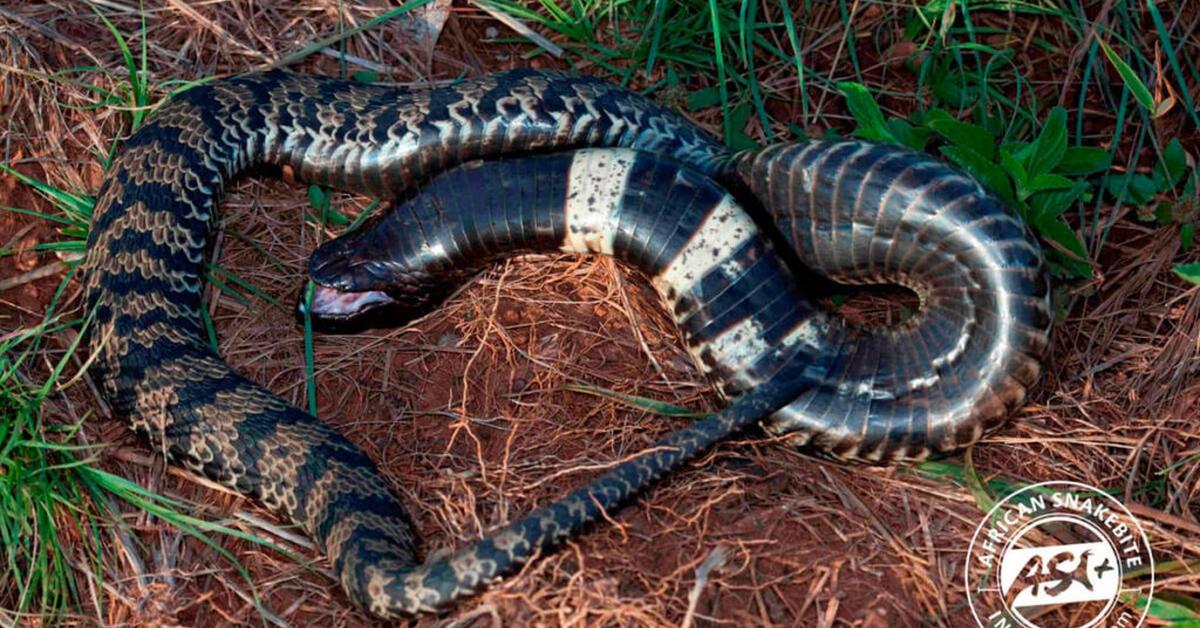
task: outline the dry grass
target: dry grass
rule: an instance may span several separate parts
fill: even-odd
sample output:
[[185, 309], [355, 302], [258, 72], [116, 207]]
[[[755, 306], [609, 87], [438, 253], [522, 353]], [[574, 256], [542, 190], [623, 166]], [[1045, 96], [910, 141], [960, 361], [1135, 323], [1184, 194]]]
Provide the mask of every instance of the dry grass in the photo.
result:
[[[716, 407], [713, 392], [691, 366], [668, 319], [643, 281], [607, 259], [553, 258], [515, 260], [485, 274], [428, 318], [404, 330], [317, 339], [319, 414], [371, 453], [413, 513], [428, 555], [457, 546], [559, 495], [682, 424], [563, 388], [584, 383], [703, 409]], [[451, 619], [463, 625], [514, 624], [672, 625], [688, 619], [707, 625], [969, 625], [962, 582], [964, 551], [982, 512], [966, 488], [907, 469], [848, 467], [810, 459], [756, 434], [723, 445], [607, 521], [461, 607]], [[1200, 289], [1181, 283], [1169, 270], [1176, 260], [1173, 231], [1121, 221], [1099, 257], [1101, 278], [1058, 329], [1045, 381], [1009, 427], [973, 450], [977, 472], [1029, 481], [1068, 479], [1118, 489], [1152, 534], [1158, 562], [1200, 560], [1200, 297]], [[104, 151], [123, 130], [120, 111], [79, 109], [95, 99], [77, 84], [41, 79], [37, 73], [79, 65], [121, 68], [119, 51], [86, 4], [56, 1], [37, 7], [0, 8], [0, 106], [4, 156], [20, 170], [63, 187], [95, 191], [103, 172], [89, 152]], [[53, 408], [66, 421], [92, 415], [81, 438], [110, 444], [102, 466], [161, 493], [195, 503], [202, 514], [272, 539], [315, 563], [310, 568], [260, 546], [219, 537], [248, 570], [272, 618], [293, 625], [360, 625], [370, 621], [347, 605], [316, 553], [256, 504], [172, 469], [104, 413], [88, 389], [77, 387]], [[243, 578], [214, 550], [141, 513], [125, 512], [136, 536], [109, 563], [102, 606], [85, 609], [79, 623], [213, 625], [260, 622]], [[339, 2], [308, 2], [263, 8], [230, 0], [197, 5], [170, 0], [148, 8], [148, 53], [153, 82], [248, 71], [338, 31]], [[333, 236], [301, 221], [305, 194], [278, 181], [244, 180], [227, 196], [217, 262], [290, 308], [314, 245]], [[208, 302], [228, 362], [300, 406], [305, 400], [303, 337], [290, 315], [255, 298], [244, 304], [210, 289]], [[419, 82], [518, 65], [523, 46], [481, 43], [482, 13], [456, 11], [433, 55], [407, 47], [399, 30], [386, 25], [345, 41], [345, 51], [386, 68], [389, 80]], [[39, 317], [57, 281], [46, 277], [0, 294], [0, 334]], [[14, 233], [21, 248], [53, 237], [53, 230], [37, 221], [0, 213], [0, 245]], [[10, 177], [0, 177], [0, 205], [48, 208]], [[1183, 569], [1160, 577], [1159, 591], [1200, 594], [1200, 574]], [[28, 251], [0, 260], [0, 276], [9, 277], [54, 261]], [[97, 4], [126, 35], [137, 33], [141, 23], [121, 2]], [[720, 548], [727, 554], [689, 608], [698, 568]], [[811, 55], [815, 63], [845, 68], [835, 36]], [[338, 62], [320, 53], [293, 66], [298, 70], [333, 75]], [[75, 77], [109, 87], [121, 83], [120, 71]], [[835, 12], [818, 12], [813, 32], [841, 27]], [[365, 200], [336, 195], [335, 207], [353, 215]], [[349, 24], [361, 23], [387, 7], [346, 11]], [[814, 126], [841, 124], [828, 102]], [[769, 89], [793, 89], [783, 74]], [[66, 304], [78, 306], [78, 286], [71, 287]]]

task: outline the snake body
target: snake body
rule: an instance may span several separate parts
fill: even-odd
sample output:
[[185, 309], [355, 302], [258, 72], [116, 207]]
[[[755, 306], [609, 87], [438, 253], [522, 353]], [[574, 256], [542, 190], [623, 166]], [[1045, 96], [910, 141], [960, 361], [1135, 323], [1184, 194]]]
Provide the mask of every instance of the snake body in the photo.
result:
[[[85, 294], [95, 320], [89, 335], [96, 380], [114, 410], [176, 461], [284, 513], [321, 543], [349, 597], [382, 618], [441, 610], [566, 537], [731, 432], [769, 414], [768, 428], [844, 458], [911, 459], [971, 442], [1018, 403], [1036, 376], [1049, 325], [1040, 251], [1016, 218], [975, 183], [943, 165], [912, 153], [858, 143], [793, 145], [738, 156], [673, 112], [599, 79], [519, 69], [430, 91], [406, 91], [278, 72], [250, 75], [192, 88], [159, 109], [126, 141], [99, 190], [85, 262]], [[233, 371], [210, 347], [201, 313], [202, 271], [219, 195], [227, 182], [253, 165], [290, 166], [302, 180], [385, 196], [399, 196], [415, 184], [428, 184], [368, 232], [384, 233], [394, 216], [415, 215], [425, 242], [409, 250], [382, 239], [378, 254], [424, 250], [440, 230], [469, 216], [474, 229], [441, 232], [457, 253], [431, 257], [380, 284], [360, 285], [353, 269], [323, 262], [313, 265], [317, 278], [340, 290], [382, 290], [427, 304], [485, 261], [520, 249], [552, 247], [620, 255], [655, 275], [698, 359], [733, 399], [727, 409], [665, 437], [658, 448], [443, 560], [419, 565], [409, 519], [362, 451], [324, 424]], [[803, 299], [777, 245], [714, 180], [749, 188], [778, 222], [782, 238], [816, 269], [842, 281], [899, 281], [914, 288], [925, 303], [920, 314], [900, 328], [871, 332], [851, 329]], [[537, 155], [579, 147], [623, 147], [637, 151]], [[586, 177], [592, 194], [581, 202], [570, 199]], [[522, 179], [521, 196], [491, 192]], [[514, 154], [522, 158], [455, 165]], [[346, 255], [365, 255], [361, 239]]]
[[[740, 174], [771, 211], [767, 227], [762, 229], [731, 194], [698, 173], [648, 154], [609, 149], [471, 164], [441, 175], [370, 227], [325, 244], [310, 259], [310, 276], [318, 283], [349, 294], [382, 291], [418, 315], [463, 279], [497, 258], [533, 250], [609, 254], [645, 271], [673, 314], [697, 366], [710, 375], [727, 397], [744, 394], [772, 378], [779, 363], [799, 351], [808, 367], [798, 382], [805, 392], [763, 422], [766, 428], [798, 445], [843, 459], [918, 460], [970, 444], [1005, 418], [1037, 377], [1048, 321], [1040, 251], [1019, 220], [974, 182], [942, 162], [896, 147], [849, 141], [784, 145], [741, 158]], [[918, 292], [922, 305], [919, 315], [894, 328], [864, 329], [849, 326], [820, 307], [773, 244], [771, 222], [807, 267], [844, 283], [900, 282]]]

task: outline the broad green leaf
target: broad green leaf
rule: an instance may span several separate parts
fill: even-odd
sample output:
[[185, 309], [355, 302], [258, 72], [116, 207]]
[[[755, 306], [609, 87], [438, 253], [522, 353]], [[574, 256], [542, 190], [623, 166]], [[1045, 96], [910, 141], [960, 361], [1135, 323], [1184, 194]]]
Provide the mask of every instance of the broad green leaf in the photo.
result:
[[352, 79], [359, 83], [370, 84], [377, 83], [380, 78], [377, 72], [370, 70], [360, 70], [352, 73]]
[[1030, 195], [1045, 191], [1066, 189], [1072, 187], [1074, 183], [1072, 180], [1062, 176], [1053, 174], [1038, 174], [1030, 183], [1026, 191]]
[[1027, 187], [1029, 183], [1027, 172], [1020, 158], [1012, 154], [1006, 148], [1001, 148], [1000, 153], [1001, 161], [999, 162], [1012, 178], [1019, 193]]
[[1055, 251], [1061, 254], [1063, 267], [1077, 277], [1084, 278], [1090, 277], [1092, 273], [1092, 267], [1085, 248], [1075, 232], [1066, 224], [1060, 220], [1054, 219], [1046, 219], [1036, 222], [1035, 227], [1042, 236], [1055, 247]]
[[854, 82], [839, 82], [838, 87], [845, 98], [848, 107], [858, 126], [854, 134], [859, 137], [870, 140], [895, 144], [899, 143], [887, 125], [882, 113], [873, 97], [865, 86]]
[[1194, 284], [1200, 285], [1200, 262], [1192, 262], [1194, 263], [1179, 264], [1174, 266], [1173, 270], [1178, 276]]
[[686, 99], [686, 106], [688, 110], [695, 111], [708, 108], [720, 104], [720, 90], [716, 87], [705, 88], [689, 93]]
[[308, 195], [310, 206], [315, 209], [323, 209], [328, 206], [329, 200], [329, 193], [323, 187], [313, 184], [308, 187]]
[[977, 125], [953, 119], [943, 119], [939, 117], [929, 120], [928, 124], [935, 131], [953, 144], [971, 149], [985, 158], [992, 159], [995, 152], [995, 137], [984, 128]]
[[304, 219], [309, 223], [326, 226], [342, 227], [346, 227], [352, 223], [351, 219], [343, 213], [330, 207], [316, 214], [305, 213]]
[[1153, 199], [1156, 192], [1156, 188], [1153, 179], [1145, 175], [1139, 174], [1134, 174], [1127, 189], [1129, 191], [1131, 201], [1138, 204], [1144, 204], [1149, 202]]
[[955, 145], [946, 145], [939, 149], [945, 157], [962, 168], [997, 194], [1002, 200], [1013, 206], [1017, 205], [1012, 186], [1008, 176], [1000, 167], [968, 147]]
[[1031, 214], [1034, 218], [1033, 223], [1056, 219], [1069, 209], [1081, 198], [1089, 185], [1083, 181], [1075, 181], [1069, 189], [1042, 192], [1033, 196], [1030, 200]]
[[1111, 155], [1102, 148], [1079, 146], [1067, 148], [1058, 164], [1053, 171], [1064, 176], [1081, 176], [1103, 171], [1109, 167], [1111, 160]]
[[918, 151], [924, 150], [932, 131], [928, 128], [923, 126], [915, 126], [904, 120], [895, 118], [887, 120], [888, 127], [900, 143], [908, 147]]
[[305, 220], [314, 224], [344, 227], [350, 224], [350, 219], [342, 213], [330, 207], [331, 194], [326, 188], [312, 183], [308, 188], [310, 206], [319, 211], [317, 215], [305, 214]]
[[1175, 221], [1175, 204], [1170, 201], [1162, 201], [1155, 206], [1154, 213], [1154, 218], [1158, 224], [1165, 226], [1171, 224]]
[[1041, 174], [1049, 172], [1058, 165], [1065, 153], [1067, 146], [1066, 111], [1061, 107], [1055, 106], [1047, 117], [1038, 138], [1034, 143], [1035, 148], [1028, 162], [1027, 170], [1031, 177], [1036, 177]]
[[1184, 251], [1189, 250], [1194, 246], [1195, 238], [1195, 226], [1193, 223], [1183, 224], [1180, 231], [1180, 246]]
[[1114, 52], [1112, 48], [1102, 39], [1096, 38], [1105, 55], [1121, 77], [1126, 87], [1130, 89], [1136, 101], [1149, 112], [1154, 113], [1154, 99], [1150, 92], [1145, 85], [1130, 66]]
[[1164, 183], [1158, 190], [1164, 192], [1174, 188], [1186, 173], [1187, 165], [1187, 155], [1178, 138], [1173, 138], [1163, 150], [1160, 161], [1156, 166], [1156, 172], [1159, 173]]
[[1106, 182], [1105, 189], [1110, 196], [1119, 203], [1130, 203], [1136, 205], [1145, 205], [1153, 198], [1156, 190], [1154, 181], [1151, 177], [1136, 173], [1126, 177], [1109, 177]]
[[730, 114], [730, 123], [731, 135], [729, 143], [730, 147], [735, 150], [751, 150], [760, 148], [760, 145], [744, 132], [745, 126], [753, 113], [752, 107], [748, 104], [733, 109]]
[[1006, 152], [1014, 159], [1018, 160], [1021, 164], [1023, 168], [1027, 170], [1027, 165], [1031, 160], [1036, 148], [1036, 142], [1016, 142], [1003, 145], [1000, 149], [1002, 153]]
[[1057, 219], [1042, 219], [1035, 224], [1049, 240], [1060, 245], [1065, 249], [1083, 260], [1087, 260], [1087, 253], [1085, 248], [1075, 232], [1065, 223]]
[[945, 72], [934, 76], [930, 84], [930, 89], [939, 100], [954, 109], [964, 109], [968, 107], [974, 102], [976, 91], [971, 87], [963, 84], [956, 73]]

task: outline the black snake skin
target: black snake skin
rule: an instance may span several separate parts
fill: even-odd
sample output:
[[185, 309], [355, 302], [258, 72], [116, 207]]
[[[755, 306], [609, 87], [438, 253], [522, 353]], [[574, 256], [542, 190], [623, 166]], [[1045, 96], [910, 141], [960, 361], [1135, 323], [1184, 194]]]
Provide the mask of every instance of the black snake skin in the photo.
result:
[[[322, 544], [350, 598], [382, 618], [442, 610], [563, 539], [733, 431], [768, 415], [767, 428], [839, 457], [875, 460], [913, 459], [971, 443], [1018, 404], [1036, 377], [1048, 334], [1047, 291], [1039, 248], [1015, 217], [977, 184], [938, 162], [904, 151], [858, 143], [804, 143], [736, 156], [677, 114], [600, 79], [519, 69], [422, 93], [277, 72], [245, 76], [191, 89], [161, 108], [125, 143], [98, 195], [85, 263], [87, 303], [96, 313], [89, 340], [102, 391], [115, 410], [178, 462], [283, 512]], [[230, 179], [258, 163], [290, 167], [303, 180], [382, 196], [403, 196], [415, 184], [428, 183], [379, 223], [317, 252], [312, 273], [325, 286], [314, 306], [316, 315], [378, 302], [428, 308], [451, 285], [502, 254], [550, 248], [617, 255], [649, 273], [678, 320], [693, 354], [734, 402], [722, 412], [665, 437], [654, 452], [618, 466], [607, 475], [440, 561], [419, 565], [409, 519], [368, 458], [340, 434], [231, 370], [209, 347], [200, 311], [203, 266], [219, 194]], [[896, 328], [858, 331], [807, 301], [776, 243], [714, 180], [753, 192], [778, 224], [784, 240], [817, 271], [847, 282], [894, 281], [913, 288], [924, 302], [920, 314]], [[579, 147], [625, 147], [630, 151], [555, 152]]]

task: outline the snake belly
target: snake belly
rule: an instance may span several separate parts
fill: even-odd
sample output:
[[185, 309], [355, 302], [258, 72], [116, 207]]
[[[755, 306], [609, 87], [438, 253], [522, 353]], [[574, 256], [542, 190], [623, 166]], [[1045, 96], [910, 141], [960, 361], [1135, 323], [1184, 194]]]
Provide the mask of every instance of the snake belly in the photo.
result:
[[[665, 450], [624, 463], [593, 483], [441, 561], [419, 565], [410, 520], [367, 456], [340, 434], [232, 370], [209, 346], [201, 312], [202, 272], [219, 197], [228, 181], [254, 165], [290, 166], [301, 180], [390, 197], [446, 169], [474, 159], [587, 146], [623, 146], [679, 160], [700, 178], [715, 176], [771, 186], [771, 160], [740, 159], [678, 115], [628, 91], [593, 78], [519, 69], [430, 91], [406, 91], [278, 72], [250, 75], [192, 88], [157, 110], [124, 144], [98, 193], [84, 266], [86, 300], [94, 318], [88, 341], [95, 360], [92, 373], [113, 410], [164, 451], [170, 459], [266, 504], [296, 522], [323, 547], [350, 599], [384, 619], [441, 610], [556, 543], [729, 432], [802, 398], [814, 378], [813, 355], [797, 350], [781, 351], [770, 378], [717, 414], [662, 439]], [[1016, 403], [1037, 367], [1012, 369], [1013, 355], [1037, 356], [1046, 334], [1012, 332], [1036, 306], [1011, 309], [1009, 294], [1000, 290], [982, 298], [966, 331], [968, 348], [938, 357], [932, 350], [907, 354], [915, 365], [944, 370], [980, 353], [974, 342], [992, 348], [986, 364], [1004, 370], [1008, 379], [990, 379], [987, 400]], [[951, 429], [956, 445], [980, 431], [984, 414], [967, 409], [969, 429]], [[932, 256], [950, 273], [961, 266], [948, 261], [977, 253], [949, 248]], [[996, 307], [1004, 324], [986, 327], [978, 321], [988, 307]], [[809, 191], [830, 192], [819, 185], [803, 187], [802, 170], [783, 174]], [[1028, 300], [1043, 302], [1032, 279]], [[1040, 258], [1037, 264], [1026, 264], [1021, 272], [1040, 273]], [[886, 458], [900, 449], [890, 446], [879, 449]], [[924, 242], [920, 229], [908, 237]]]

